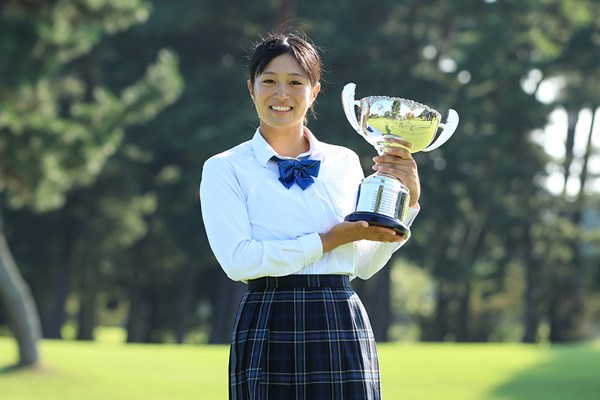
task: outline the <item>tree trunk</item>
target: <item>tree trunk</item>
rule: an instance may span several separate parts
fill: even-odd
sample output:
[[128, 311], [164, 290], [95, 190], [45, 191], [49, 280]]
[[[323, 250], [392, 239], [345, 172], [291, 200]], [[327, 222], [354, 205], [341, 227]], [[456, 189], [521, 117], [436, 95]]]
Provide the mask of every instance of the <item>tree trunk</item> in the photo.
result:
[[[583, 278], [584, 280], [579, 238], [571, 238], [568, 243], [573, 255], [570, 265], [565, 265], [563, 272], [553, 277], [550, 305], [550, 341], [554, 343], [571, 342], [576, 342], [584, 339], [583, 319], [584, 301], [582, 296]], [[580, 187], [576, 200], [570, 208], [565, 207], [565, 216], [576, 226], [581, 226], [581, 218], [585, 195], [585, 186], [587, 178], [587, 165], [591, 151], [591, 140], [595, 122], [595, 110], [592, 108], [592, 121], [588, 135], [587, 149], [584, 158], [584, 164], [579, 177]], [[578, 120], [578, 113], [572, 110], [569, 114], [568, 134], [566, 146], [565, 173], [566, 178], [574, 157], [575, 128]], [[565, 179], [563, 194], [565, 204], [567, 204], [567, 180]]]
[[[485, 230], [482, 222], [484, 218], [479, 217], [479, 214], [475, 212], [471, 216], [472, 221], [467, 225], [461, 249], [460, 258], [467, 267], [464, 268], [471, 271], [479, 253], [483, 239]], [[455, 332], [455, 339], [459, 342], [466, 342], [470, 341], [469, 332], [469, 326], [471, 323], [471, 302], [472, 290], [471, 273], [467, 273], [465, 277], [465, 283], [459, 296]]]
[[37, 366], [40, 361], [40, 355], [38, 349], [38, 342], [41, 336], [41, 332], [38, 313], [35, 303], [28, 286], [20, 274], [9, 248], [4, 232], [3, 218], [0, 209], [0, 301], [5, 307], [10, 326], [18, 343], [19, 359], [14, 367], [24, 367]]
[[590, 157], [593, 151], [592, 135], [596, 127], [596, 108], [592, 106], [592, 117], [588, 134], [585, 153], [583, 157], [583, 164], [581, 170], [579, 179], [580, 181], [580, 189], [575, 204], [575, 211], [573, 217], [574, 222], [581, 226], [584, 221], [583, 221], [582, 217], [585, 204], [586, 193], [585, 188], [588, 178], [588, 166]]
[[189, 311], [192, 307], [194, 296], [194, 283], [196, 275], [196, 271], [194, 267], [190, 262], [184, 268], [182, 275], [182, 280], [180, 286], [180, 290], [181, 296], [179, 300], [176, 313], [177, 313], [174, 330], [175, 332], [175, 339], [176, 343], [181, 344], [184, 342], [187, 329]]
[[369, 315], [375, 339], [379, 342], [384, 342], [389, 340], [389, 330], [391, 323], [391, 307], [390, 303], [391, 299], [390, 292], [390, 266], [388, 265], [378, 272], [371, 280], [374, 281], [370, 293], [371, 297]]
[[78, 315], [78, 327], [77, 340], [88, 341], [94, 340], [94, 333], [96, 322], [96, 289], [93, 284], [82, 287], [82, 292], [80, 295], [80, 305]]
[[161, 303], [162, 305], [160, 289], [155, 287], [150, 287], [149, 289], [144, 291], [144, 303], [148, 309], [148, 315], [147, 324], [148, 328], [145, 333], [144, 343], [163, 343], [165, 338], [164, 332], [165, 324], [161, 310]]
[[61, 257], [62, 261], [54, 273], [52, 281], [52, 292], [51, 301], [48, 307], [42, 309], [42, 329], [44, 338], [58, 339], [62, 339], [62, 328], [65, 322], [67, 316], [66, 309], [66, 304], [69, 294], [71, 286], [71, 279], [73, 268], [73, 249], [76, 238], [77, 222], [71, 210], [74, 206], [76, 199], [74, 194], [68, 194], [66, 203], [63, 214], [65, 231], [63, 236]]
[[525, 264], [525, 276], [524, 305], [524, 332], [522, 342], [527, 343], [535, 343], [537, 340], [537, 334], [539, 327], [540, 318], [539, 311], [539, 299], [541, 280], [539, 273], [539, 265], [532, 255], [531, 230], [528, 228], [522, 247], [524, 251], [523, 259]]
[[582, 330], [582, 305], [580, 295], [576, 291], [576, 283], [571, 279], [565, 279], [566, 282], [554, 282], [553, 290], [562, 294], [558, 297], [554, 297], [550, 299], [550, 343], [572, 343], [580, 341], [583, 337]]
[[276, 18], [276, 25], [284, 24], [286, 22], [291, 19], [292, 15], [293, 15], [293, 11], [289, 0], [279, 0]]
[[569, 107], [567, 113], [568, 120], [567, 135], [565, 146], [564, 174], [564, 180], [563, 197], [566, 198], [567, 194], [567, 185], [570, 174], [571, 167], [574, 157], [574, 152], [575, 134], [576, 128], [579, 118], [579, 108], [573, 107]]
[[438, 284], [436, 304], [435, 307], [435, 312], [433, 320], [427, 322], [422, 328], [422, 340], [424, 341], [443, 342], [450, 332], [449, 325], [450, 304], [451, 300], [449, 290], [445, 288], [449, 285], [443, 281]]
[[216, 297], [213, 303], [214, 305], [214, 310], [212, 318], [212, 327], [209, 339], [209, 344], [226, 344], [231, 342], [231, 332], [237, 311], [238, 306], [242, 296], [246, 289], [246, 285], [239, 282], [232, 282], [225, 274], [221, 273], [217, 275], [218, 277]]
[[66, 313], [65, 306], [69, 294], [71, 270], [70, 260], [65, 260], [56, 271], [52, 284], [52, 297], [51, 303], [47, 309], [42, 309], [43, 337], [51, 339], [62, 339], [62, 328], [66, 319]]
[[463, 290], [459, 298], [458, 303], [458, 308], [456, 325], [456, 342], [467, 342], [471, 341], [469, 330], [469, 325], [471, 314], [471, 307], [472, 285], [470, 281], [467, 281], [464, 285]]
[[126, 331], [127, 329], [127, 343], [136, 343], [143, 342], [144, 330], [144, 323], [146, 314], [146, 310], [143, 303], [142, 294], [142, 269], [143, 257], [141, 253], [140, 245], [139, 243], [132, 249], [133, 271], [132, 281], [129, 284], [129, 307]]

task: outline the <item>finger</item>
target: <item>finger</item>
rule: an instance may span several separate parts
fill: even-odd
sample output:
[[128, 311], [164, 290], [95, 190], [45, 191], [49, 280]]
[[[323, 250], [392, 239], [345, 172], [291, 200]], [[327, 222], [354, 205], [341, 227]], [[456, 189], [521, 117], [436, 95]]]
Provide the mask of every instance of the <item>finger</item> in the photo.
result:
[[370, 232], [374, 237], [383, 238], [394, 240], [394, 237], [399, 236], [397, 232], [395, 230], [381, 226], [373, 225], [369, 225], [368, 229]]
[[377, 163], [371, 167], [374, 169], [374, 170], [389, 174], [401, 176], [407, 178], [417, 175], [416, 165], [408, 163]]
[[[415, 169], [406, 166], [392, 165], [382, 164], [378, 164], [371, 167], [376, 171], [393, 177], [399, 180], [408, 187], [411, 194], [411, 196], [418, 193], [418, 175]], [[414, 198], [417, 199], [418, 195], [414, 196]]]
[[403, 236], [399, 234], [379, 234], [369, 239], [369, 240], [388, 243], [399, 242], [403, 240]]
[[364, 221], [345, 221], [340, 224], [340, 225], [344, 226], [347, 230], [355, 231], [359, 231], [367, 229], [369, 226], [368, 222]]
[[390, 147], [385, 149], [383, 154], [376, 157], [381, 157], [385, 159], [389, 159], [395, 157], [403, 159], [407, 159], [412, 160], [413, 158], [412, 154], [407, 149], [398, 147]]
[[365, 229], [369, 228], [369, 226], [368, 222], [364, 221], [356, 221], [352, 223], [357, 227], [357, 228], [362, 229], [360, 228]]
[[384, 143], [398, 144], [405, 147], [412, 148], [412, 143], [406, 140], [396, 136], [390, 135], [385, 135], [385, 141]]
[[411, 158], [403, 158], [396, 156], [378, 156], [373, 158], [375, 165], [386, 165], [392, 167], [396, 166], [406, 168], [412, 169], [416, 169], [417, 165], [415, 160]]
[[397, 149], [403, 150], [411, 154], [412, 143], [402, 139], [392, 139], [386, 138], [386, 140], [380, 142], [382, 152], [387, 153], [392, 152]]

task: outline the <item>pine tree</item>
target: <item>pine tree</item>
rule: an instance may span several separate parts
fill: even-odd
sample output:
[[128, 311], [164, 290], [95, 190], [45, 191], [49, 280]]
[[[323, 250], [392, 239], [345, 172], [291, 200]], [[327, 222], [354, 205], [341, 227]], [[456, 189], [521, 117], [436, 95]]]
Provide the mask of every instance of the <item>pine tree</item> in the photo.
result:
[[[0, 6], [0, 118], [0, 207], [20, 208], [26, 206], [41, 212], [62, 207], [69, 190], [91, 184], [123, 139], [123, 127], [150, 120], [162, 109], [176, 100], [182, 88], [177, 59], [171, 51], [163, 50], [138, 81], [115, 93], [98, 82], [93, 69], [85, 63], [86, 54], [106, 36], [146, 21], [150, 13], [150, 4], [143, 0], [120, 2], [109, 0], [57, 0], [50, 2], [35, 1], [27, 2], [10, 1]], [[40, 336], [39, 317], [28, 287], [18, 270], [5, 239], [4, 233], [0, 230], [0, 298], [5, 305], [11, 326], [19, 346], [19, 360], [16, 366], [36, 366], [40, 361], [37, 343]]]

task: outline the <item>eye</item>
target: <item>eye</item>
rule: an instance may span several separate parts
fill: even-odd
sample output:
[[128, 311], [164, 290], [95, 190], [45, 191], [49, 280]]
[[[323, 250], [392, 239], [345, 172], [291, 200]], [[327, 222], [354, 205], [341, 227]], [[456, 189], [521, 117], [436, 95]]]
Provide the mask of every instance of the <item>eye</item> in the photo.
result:
[[266, 84], [272, 84], [276, 82], [272, 79], [264, 79], [262, 82]]
[[293, 85], [303, 85], [303, 82], [297, 81], [291, 81], [290, 84]]

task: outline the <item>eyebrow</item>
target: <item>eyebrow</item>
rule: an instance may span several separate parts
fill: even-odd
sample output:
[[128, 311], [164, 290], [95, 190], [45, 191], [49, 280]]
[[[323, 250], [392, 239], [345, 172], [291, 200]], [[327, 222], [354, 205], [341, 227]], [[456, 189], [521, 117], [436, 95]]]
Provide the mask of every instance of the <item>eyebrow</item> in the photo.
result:
[[[303, 77], [308, 79], [308, 78], [305, 74], [293, 72], [288, 74], [287, 75]], [[263, 75], [278, 75], [274, 72], [270, 71], [264, 71], [260, 74]]]

